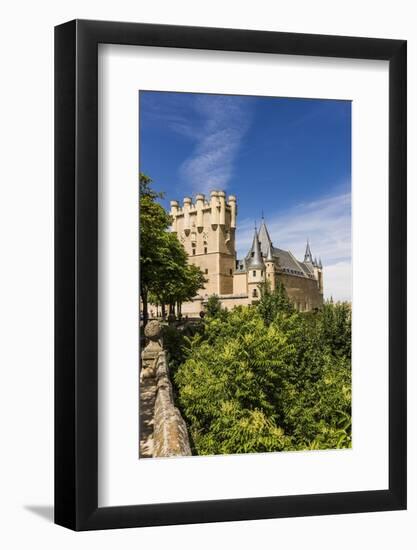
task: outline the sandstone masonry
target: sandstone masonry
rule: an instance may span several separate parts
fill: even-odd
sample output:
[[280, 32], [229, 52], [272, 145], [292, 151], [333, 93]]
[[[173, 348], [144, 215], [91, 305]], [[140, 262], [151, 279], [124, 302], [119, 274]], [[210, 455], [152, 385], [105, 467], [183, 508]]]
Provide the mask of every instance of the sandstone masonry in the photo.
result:
[[313, 258], [309, 243], [307, 242], [304, 260], [297, 260], [291, 252], [274, 246], [270, 237], [265, 221], [263, 219], [259, 231], [255, 227], [252, 245], [246, 256], [241, 259], [237, 259], [235, 237], [237, 222], [237, 197], [231, 194], [227, 199], [224, 191], [212, 191], [208, 201], [203, 194], [197, 194], [194, 203], [190, 197], [184, 198], [182, 208], [177, 201], [171, 201], [172, 230], [183, 245], [188, 255], [189, 262], [199, 267], [205, 275], [207, 282], [194, 299], [182, 305], [182, 315], [196, 316], [203, 311], [209, 295], [218, 294], [224, 308], [230, 309], [238, 305], [250, 305], [260, 300], [260, 285], [267, 280], [274, 289], [279, 282], [283, 284], [290, 299], [299, 311], [309, 311], [321, 308], [323, 303], [323, 268], [321, 259]]
[[160, 342], [161, 328], [159, 321], [150, 321], [145, 328], [145, 335], [150, 341], [141, 353], [142, 358], [139, 384], [140, 406], [139, 416], [140, 422], [140, 447], [139, 454], [140, 458], [182, 456], [190, 456], [191, 452], [188, 434], [186, 425], [179, 411], [175, 406], [174, 402], [172, 386], [169, 375], [167, 352], [163, 350]]

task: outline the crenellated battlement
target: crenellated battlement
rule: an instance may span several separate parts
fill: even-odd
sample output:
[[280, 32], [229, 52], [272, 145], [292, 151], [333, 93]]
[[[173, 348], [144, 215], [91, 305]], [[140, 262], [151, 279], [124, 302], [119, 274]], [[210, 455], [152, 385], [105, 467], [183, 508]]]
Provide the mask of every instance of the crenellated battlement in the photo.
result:
[[222, 190], [210, 192], [210, 199], [206, 200], [205, 194], [197, 194], [195, 197], [195, 202], [193, 202], [191, 197], [184, 197], [182, 208], [177, 200], [170, 201], [170, 214], [173, 219], [173, 231], [177, 231], [178, 221], [181, 217], [184, 220], [182, 229], [186, 230], [190, 229], [191, 221], [194, 221], [196, 228], [204, 228], [205, 218], [204, 214], [209, 214], [209, 224], [213, 226], [226, 226], [228, 223], [232, 229], [236, 228], [237, 207], [235, 195], [230, 195], [226, 202], [226, 193]]
[[178, 201], [174, 200], [170, 202], [170, 214], [172, 218], [172, 231], [176, 233], [178, 238], [183, 245], [189, 257], [189, 261], [200, 268], [205, 275], [207, 280], [205, 287], [198, 293], [203, 297], [214, 293], [219, 294], [229, 294], [233, 292], [233, 275], [236, 258], [235, 241], [235, 235], [237, 212], [237, 203], [236, 198], [233, 194], [226, 198], [226, 193], [222, 190], [213, 190], [208, 197], [201, 193], [196, 194], [194, 200], [190, 197], [185, 197], [181, 207]]
[[184, 197], [182, 207], [176, 199], [171, 201], [172, 228], [187, 253], [189, 262], [199, 267], [206, 278], [205, 287], [199, 291], [194, 302], [184, 306], [184, 312], [189, 305], [191, 314], [199, 313], [203, 301], [213, 294], [223, 296], [222, 303], [239, 298], [241, 304], [252, 304], [260, 299], [262, 283], [268, 282], [272, 288], [276, 288], [279, 282], [283, 284], [289, 297], [299, 311], [309, 311], [321, 308], [323, 303], [323, 268], [321, 260], [313, 257], [308, 241], [304, 261], [298, 261], [291, 252], [274, 246], [263, 218], [259, 231], [255, 228], [252, 246], [245, 258], [236, 261], [236, 252], [235, 237], [237, 222], [237, 201], [234, 195], [227, 196], [223, 190], [213, 190], [208, 197], [200, 193], [195, 196], [194, 200], [190, 197]]

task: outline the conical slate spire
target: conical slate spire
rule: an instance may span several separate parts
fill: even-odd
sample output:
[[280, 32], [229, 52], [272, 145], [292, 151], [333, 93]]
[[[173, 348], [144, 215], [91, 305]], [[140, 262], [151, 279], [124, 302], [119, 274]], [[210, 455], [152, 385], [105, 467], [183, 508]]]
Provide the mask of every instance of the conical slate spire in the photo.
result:
[[305, 253], [304, 260], [305, 263], [309, 262], [309, 263], [313, 264], [313, 259], [309, 243], [308, 239], [307, 242], [306, 249]]
[[314, 257], [314, 260], [313, 265], [316, 267], [318, 267], [318, 264], [317, 257]]
[[268, 246], [267, 254], [266, 259], [267, 262], [272, 262], [274, 261], [273, 257], [272, 248], [272, 243], [270, 242]]
[[272, 241], [265, 223], [264, 218], [262, 218], [262, 222], [259, 230], [258, 237], [260, 244], [262, 253], [267, 256], [267, 253], [269, 245], [272, 245]]
[[253, 241], [251, 249], [249, 253], [248, 266], [252, 269], [260, 268], [261, 270], [264, 266], [262, 256], [261, 249], [258, 236], [258, 233], [255, 226]]
[[318, 266], [321, 270], [323, 266], [322, 267], [322, 263], [321, 258], [319, 258], [319, 262]]

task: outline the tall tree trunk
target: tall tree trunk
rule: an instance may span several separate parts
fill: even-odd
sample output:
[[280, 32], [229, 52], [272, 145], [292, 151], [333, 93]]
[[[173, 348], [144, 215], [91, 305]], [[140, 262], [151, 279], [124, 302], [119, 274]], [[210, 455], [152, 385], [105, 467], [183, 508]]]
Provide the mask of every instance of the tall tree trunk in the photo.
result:
[[142, 302], [143, 325], [143, 327], [145, 327], [148, 321], [148, 294], [146, 290], [142, 290], [141, 292]]

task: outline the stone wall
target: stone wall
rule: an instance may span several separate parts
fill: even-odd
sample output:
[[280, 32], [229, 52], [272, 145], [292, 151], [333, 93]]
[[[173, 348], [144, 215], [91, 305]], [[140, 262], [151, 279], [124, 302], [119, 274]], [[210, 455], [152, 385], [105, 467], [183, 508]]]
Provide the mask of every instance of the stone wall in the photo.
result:
[[288, 296], [295, 306], [298, 311], [310, 311], [316, 309], [321, 309], [323, 306], [323, 295], [319, 290], [317, 281], [314, 279], [310, 279], [284, 274], [279, 274], [277, 278], [284, 286]]
[[174, 404], [172, 385], [169, 377], [167, 355], [165, 351], [159, 354], [156, 367], [156, 394], [154, 412], [153, 457], [187, 456], [191, 455], [189, 439], [186, 425], [178, 409]]
[[140, 446], [139, 453], [140, 458], [182, 456], [190, 456], [191, 452], [186, 424], [174, 403], [172, 384], [169, 377], [167, 352], [163, 350], [160, 342], [161, 326], [158, 321], [153, 320], [148, 323], [145, 329], [145, 335], [148, 339], [148, 344], [141, 353], [141, 363], [139, 393]]

